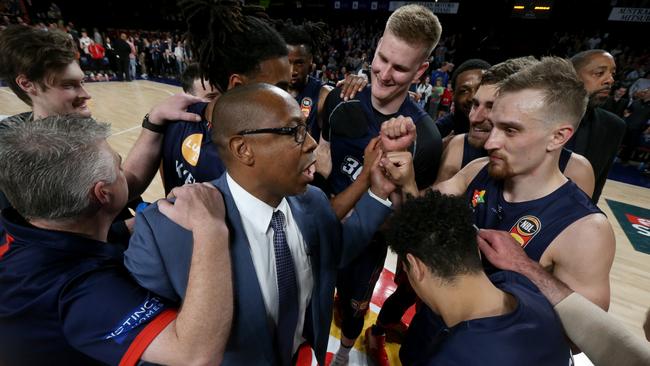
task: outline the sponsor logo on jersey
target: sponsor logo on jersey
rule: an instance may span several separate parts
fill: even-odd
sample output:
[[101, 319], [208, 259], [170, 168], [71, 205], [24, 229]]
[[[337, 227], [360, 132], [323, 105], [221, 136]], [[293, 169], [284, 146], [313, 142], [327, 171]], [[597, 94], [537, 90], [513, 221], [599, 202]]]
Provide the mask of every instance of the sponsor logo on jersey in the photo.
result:
[[196, 133], [198, 134], [193, 134], [186, 137], [182, 144], [181, 151], [183, 157], [190, 165], [195, 166], [197, 165], [199, 159], [203, 135], [200, 133]]
[[524, 249], [528, 244], [536, 235], [541, 229], [541, 221], [536, 217], [531, 215], [527, 215], [520, 218], [513, 227], [509, 231], [512, 236]]
[[478, 204], [485, 203], [484, 196], [486, 192], [486, 190], [474, 190], [474, 192], [472, 196], [472, 206], [473, 208], [477, 207]]
[[158, 296], [147, 295], [146, 299], [125, 318], [117, 324], [114, 330], [104, 337], [105, 340], [114, 339], [119, 345], [123, 342], [128, 332], [138, 327], [138, 326], [151, 320], [165, 308], [165, 305]]
[[312, 99], [309, 97], [304, 97], [301, 101], [300, 105], [302, 113], [306, 117], [304, 118], [308, 118], [312, 109], [313, 103]]

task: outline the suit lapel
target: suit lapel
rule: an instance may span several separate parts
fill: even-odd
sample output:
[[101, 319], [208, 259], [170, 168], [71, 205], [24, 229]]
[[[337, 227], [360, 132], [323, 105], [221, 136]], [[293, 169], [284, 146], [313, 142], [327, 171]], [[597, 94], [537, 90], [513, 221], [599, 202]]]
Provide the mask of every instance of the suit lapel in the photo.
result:
[[320, 305], [318, 300], [320, 297], [320, 241], [314, 215], [303, 205], [299, 195], [286, 198], [291, 208], [293, 218], [295, 219], [304, 241], [306, 245], [306, 251], [311, 264], [314, 285], [311, 298], [305, 313], [305, 321], [303, 329], [303, 336], [309, 341], [313, 343], [315, 339], [314, 325], [319, 323], [319, 314]]
[[[235, 295], [235, 320], [248, 328], [248, 334], [255, 335], [259, 337], [255, 347], [261, 347], [270, 363], [274, 362], [273, 342], [274, 336], [268, 324], [266, 308], [250, 252], [248, 239], [244, 231], [240, 215], [228, 186], [225, 173], [220, 178], [212, 182], [222, 193], [227, 212], [227, 219], [230, 230], [230, 244], [233, 272], [233, 287]], [[268, 338], [268, 342], [261, 341]], [[265, 332], [260, 334], [260, 329]]]

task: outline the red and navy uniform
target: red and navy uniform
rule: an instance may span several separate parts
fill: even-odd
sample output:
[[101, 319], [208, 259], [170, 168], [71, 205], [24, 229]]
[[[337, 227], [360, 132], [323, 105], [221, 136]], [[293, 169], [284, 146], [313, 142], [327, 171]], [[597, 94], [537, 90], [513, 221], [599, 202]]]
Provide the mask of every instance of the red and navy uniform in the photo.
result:
[[514, 311], [507, 314], [463, 321], [451, 327], [447, 326], [441, 317], [422, 304], [413, 319], [400, 350], [400, 358], [403, 365], [456, 365], [471, 366], [568, 365], [572, 364], [570, 349], [565, 339], [563, 329], [551, 305], [533, 284], [523, 276], [512, 272], [503, 271], [491, 275], [490, 279], [496, 287], [516, 298], [517, 305]]
[[295, 98], [299, 105], [306, 119], [306, 125], [311, 136], [318, 142], [320, 138], [321, 129], [318, 123], [318, 107], [320, 91], [323, 85], [323, 83], [318, 79], [308, 76], [306, 85], [300, 94], [298, 94]]
[[211, 135], [212, 126], [210, 122], [204, 119], [207, 103], [200, 102], [190, 106], [187, 111], [200, 115], [203, 119], [199, 122], [177, 121], [169, 124], [163, 140], [162, 159], [162, 178], [166, 194], [176, 187], [191, 183], [211, 181], [221, 176], [225, 171], [225, 167], [212, 140]]
[[135, 365], [151, 342], [176, 316], [176, 311], [166, 300], [138, 286], [123, 265], [123, 249], [119, 246], [97, 241], [71, 233], [41, 229], [31, 226], [14, 210], [10, 208], [3, 210], [0, 220], [0, 284], [0, 364], [4, 366], [21, 365]]
[[[407, 96], [396, 114], [384, 115], [372, 107], [370, 87], [366, 87], [363, 91], [357, 94], [357, 99], [344, 101], [340, 97], [340, 88], [330, 92], [325, 102], [324, 116], [328, 116], [323, 123], [323, 138], [330, 141], [332, 170], [324, 190], [336, 194], [346, 189], [357, 177], [363, 167], [364, 150], [371, 139], [379, 134], [382, 123], [393, 117], [400, 116], [411, 117], [416, 127], [417, 139], [411, 148], [414, 158], [415, 175], [418, 186], [423, 188], [431, 185], [435, 179], [442, 150], [441, 137], [430, 116]], [[374, 287], [383, 267], [387, 251], [385, 240], [380, 232], [373, 237], [371, 244], [354, 260], [338, 273], [337, 291], [340, 300], [342, 315], [342, 333], [348, 338], [356, 338], [360, 333], [363, 323], [363, 316], [367, 312]]]
[[[477, 148], [471, 145], [468, 141], [468, 134], [465, 134], [464, 138], [463, 153], [461, 165], [461, 169], [472, 161], [479, 158], [483, 157], [488, 156], [488, 152], [482, 148]], [[559, 167], [561, 172], [564, 172], [569, 161], [571, 156], [572, 152], [566, 148], [562, 148], [559, 161]]]
[[[490, 178], [486, 165], [470, 183], [466, 192], [469, 204], [473, 211], [476, 225], [480, 228], [501, 230], [508, 231], [522, 246], [529, 257], [535, 261], [539, 261], [543, 253], [551, 243], [563, 230], [576, 221], [588, 215], [602, 212], [593, 204], [588, 196], [574, 183], [570, 180], [550, 194], [544, 197], [530, 201], [513, 203], [506, 201], [503, 196], [503, 181]], [[489, 263], [485, 262], [488, 271], [493, 269]]]

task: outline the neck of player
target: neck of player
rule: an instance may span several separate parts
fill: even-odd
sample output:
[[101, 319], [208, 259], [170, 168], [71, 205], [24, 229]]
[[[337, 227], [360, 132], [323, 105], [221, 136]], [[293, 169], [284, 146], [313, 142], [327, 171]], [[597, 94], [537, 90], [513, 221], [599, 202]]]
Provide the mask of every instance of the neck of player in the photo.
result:
[[439, 282], [432, 286], [427, 287], [421, 297], [426, 305], [441, 316], [447, 327], [452, 327], [463, 321], [504, 315], [514, 311], [517, 305], [517, 300], [511, 295], [494, 286], [485, 273], [481, 272], [476, 274], [458, 276], [452, 284]]
[[506, 201], [511, 203], [524, 202], [546, 197], [567, 182], [567, 179], [558, 168], [558, 159], [552, 159], [552, 161], [541, 164], [537, 166], [531, 171], [525, 174], [514, 175], [504, 181], [504, 189], [503, 194]]
[[77, 234], [77, 235], [98, 241], [106, 242], [108, 233], [113, 217], [103, 217], [99, 213], [90, 217], [79, 217], [63, 220], [31, 219], [30, 218], [29, 223], [38, 228], [48, 230], [65, 232]]
[[381, 113], [385, 115], [391, 115], [397, 113], [400, 107], [404, 101], [408, 96], [408, 89], [404, 93], [390, 100], [386, 100], [384, 101], [380, 100], [374, 96], [371, 96], [371, 101], [374, 108]]

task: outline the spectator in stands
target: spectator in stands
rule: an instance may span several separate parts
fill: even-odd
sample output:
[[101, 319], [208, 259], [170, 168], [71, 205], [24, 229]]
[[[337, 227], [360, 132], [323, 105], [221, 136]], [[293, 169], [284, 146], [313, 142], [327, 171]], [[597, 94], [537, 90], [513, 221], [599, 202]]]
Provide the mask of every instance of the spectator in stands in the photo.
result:
[[609, 96], [604, 103], [602, 108], [610, 112], [615, 114], [622, 119], [625, 115], [625, 112], [627, 108], [630, 100], [626, 97], [627, 93], [627, 88], [621, 84], [616, 85], [614, 88], [614, 94]]
[[447, 87], [447, 86], [449, 79], [449, 73], [451, 73], [454, 67], [454, 64], [449, 62], [442, 62], [442, 65], [436, 70], [431, 74], [431, 80], [437, 80], [439, 77], [442, 81], [442, 83], [443, 87]]
[[130, 55], [132, 51], [130, 46], [127, 42], [127, 36], [125, 33], [121, 33], [119, 38], [115, 42], [115, 52], [117, 64], [117, 70], [118, 80], [122, 81], [124, 80], [128, 81], [132, 81], [130, 70]]

